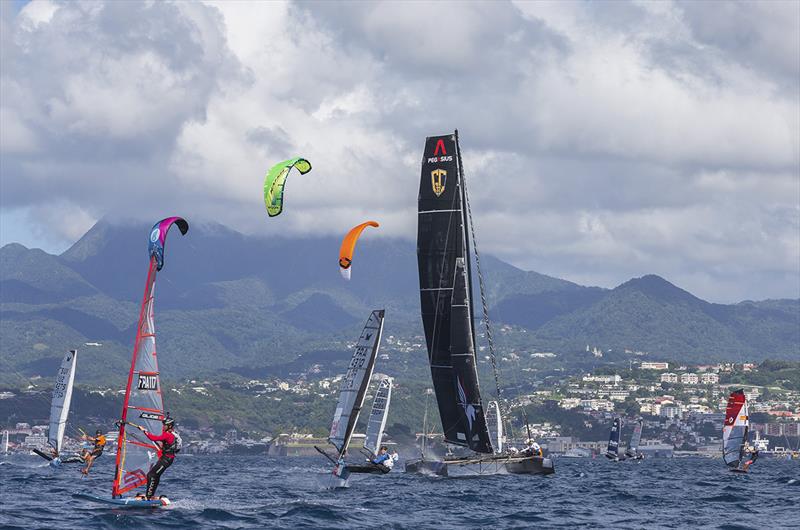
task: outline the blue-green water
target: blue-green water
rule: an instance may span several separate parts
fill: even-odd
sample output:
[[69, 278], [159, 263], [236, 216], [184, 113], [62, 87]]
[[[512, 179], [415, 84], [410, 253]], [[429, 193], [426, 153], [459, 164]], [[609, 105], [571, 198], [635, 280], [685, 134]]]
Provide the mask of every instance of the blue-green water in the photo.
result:
[[436, 478], [407, 475], [397, 470], [385, 476], [364, 476], [345, 490], [328, 491], [319, 486], [329, 470], [321, 458], [285, 458], [217, 456], [181, 456], [163, 476], [159, 492], [174, 500], [171, 507], [153, 510], [121, 510], [73, 498], [74, 493], [108, 494], [113, 470], [113, 458], [102, 457], [88, 479], [81, 479], [76, 465], [65, 465], [54, 471], [37, 457], [13, 456], [0, 465], [0, 527], [25, 529], [42, 528], [280, 528], [529, 528], [533, 527], [642, 528], [798, 528], [800, 517], [800, 461], [759, 460], [749, 475], [730, 474], [719, 460], [687, 458], [615, 463], [600, 459], [559, 459], [553, 476], [497, 476], [473, 478]]

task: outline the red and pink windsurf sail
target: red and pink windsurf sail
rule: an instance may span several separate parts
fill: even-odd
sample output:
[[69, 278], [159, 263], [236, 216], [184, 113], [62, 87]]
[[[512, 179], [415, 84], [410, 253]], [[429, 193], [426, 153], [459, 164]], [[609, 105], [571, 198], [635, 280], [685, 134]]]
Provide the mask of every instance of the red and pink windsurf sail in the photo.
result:
[[154, 320], [154, 296], [156, 276], [164, 265], [164, 245], [168, 231], [174, 223], [184, 235], [188, 230], [188, 223], [180, 217], [170, 217], [155, 224], [150, 234], [148, 249], [150, 258], [144, 294], [139, 316], [133, 355], [125, 393], [119, 433], [115, 476], [111, 495], [116, 497], [147, 484], [146, 474], [156, 460], [158, 448], [142, 432], [126, 423], [130, 422], [143, 427], [153, 434], [162, 434], [162, 421], [164, 417], [164, 406], [156, 350], [156, 338]]

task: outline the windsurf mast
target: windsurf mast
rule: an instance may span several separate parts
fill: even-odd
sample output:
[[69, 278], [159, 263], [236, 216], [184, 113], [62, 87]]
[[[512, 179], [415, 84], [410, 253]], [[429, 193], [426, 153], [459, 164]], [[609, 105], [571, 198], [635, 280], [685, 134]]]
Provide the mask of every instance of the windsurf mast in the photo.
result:
[[423, 155], [418, 202], [418, 227], [417, 248], [420, 288], [421, 311], [432, 378], [446, 443], [468, 447], [474, 451], [484, 453], [493, 452], [482, 404], [478, 379], [473, 310], [471, 302], [471, 276], [470, 249], [462, 170], [459, 156], [458, 137], [456, 133], [427, 138]]
[[77, 354], [77, 350], [69, 350], [63, 359], [56, 377], [56, 381], [54, 386], [51, 405], [48, 442], [56, 451], [60, 455], [61, 453], [66, 424], [70, 409], [75, 373]]
[[738, 468], [743, 460], [746, 444], [748, 439], [749, 425], [749, 414], [747, 401], [743, 389], [739, 389], [730, 394], [726, 410], [725, 422], [723, 428], [723, 460], [728, 466]]
[[355, 427], [373, 371], [380, 344], [383, 328], [385, 311], [381, 309], [372, 311], [361, 333], [347, 372], [340, 385], [339, 397], [328, 440], [338, 450], [340, 459], [344, 457]]
[[368, 419], [364, 444], [364, 448], [373, 454], [377, 454], [381, 446], [382, 441], [387, 420], [393, 385], [393, 380], [390, 376], [381, 380], [378, 386], [373, 402], [370, 414]]
[[120, 420], [115, 474], [112, 486], [112, 496], [116, 498], [147, 483], [146, 475], [154, 461], [158, 451], [158, 447], [141, 432], [125, 422], [130, 422], [145, 428], [150, 433], [161, 434], [163, 429], [162, 421], [165, 416], [156, 349], [156, 337], [154, 319], [154, 307], [156, 275], [164, 265], [164, 246], [169, 229], [174, 223], [184, 235], [188, 230], [188, 223], [180, 217], [170, 217], [155, 224], [151, 230], [148, 250], [150, 258], [144, 293], [138, 320], [137, 331]]

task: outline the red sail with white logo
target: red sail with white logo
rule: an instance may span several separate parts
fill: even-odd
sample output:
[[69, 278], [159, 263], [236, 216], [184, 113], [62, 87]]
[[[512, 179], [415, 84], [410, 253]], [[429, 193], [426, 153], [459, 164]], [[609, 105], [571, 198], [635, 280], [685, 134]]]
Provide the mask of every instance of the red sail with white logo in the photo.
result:
[[734, 467], [738, 467], [743, 457], [744, 450], [748, 435], [749, 427], [749, 416], [748, 407], [744, 391], [741, 389], [730, 394], [726, 410], [725, 422], [723, 428], [723, 460], [729, 466]]
[[164, 415], [164, 406], [156, 350], [154, 315], [154, 299], [156, 275], [163, 265], [163, 249], [167, 232], [174, 222], [184, 235], [188, 230], [188, 223], [182, 219], [173, 217], [161, 221], [154, 226], [150, 238], [150, 259], [143, 300], [140, 311], [132, 360], [125, 393], [119, 433], [115, 476], [113, 484], [112, 495], [116, 497], [145, 485], [147, 472], [157, 459], [158, 447], [133, 425], [139, 425], [154, 434], [161, 434]]

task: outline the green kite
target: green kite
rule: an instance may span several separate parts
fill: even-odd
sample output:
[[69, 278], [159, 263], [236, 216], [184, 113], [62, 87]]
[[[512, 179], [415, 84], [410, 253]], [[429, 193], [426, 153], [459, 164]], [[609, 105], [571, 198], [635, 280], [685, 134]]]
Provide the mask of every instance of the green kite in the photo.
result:
[[264, 184], [264, 199], [268, 214], [271, 218], [278, 215], [283, 211], [283, 201], [284, 189], [287, 177], [291, 169], [296, 168], [302, 174], [308, 173], [311, 169], [311, 165], [309, 161], [303, 158], [298, 157], [281, 162], [275, 165], [268, 171]]

